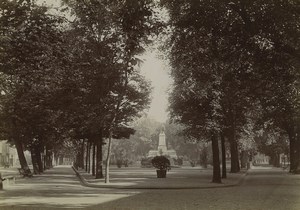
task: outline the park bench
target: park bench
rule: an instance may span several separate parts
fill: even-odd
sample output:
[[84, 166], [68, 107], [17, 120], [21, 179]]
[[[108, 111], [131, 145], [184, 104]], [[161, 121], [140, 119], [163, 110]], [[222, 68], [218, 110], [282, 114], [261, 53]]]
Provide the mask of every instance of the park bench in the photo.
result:
[[4, 183], [7, 185], [15, 184], [15, 177], [13, 176], [8, 176], [2, 177], [1, 172], [0, 175], [0, 190], [3, 190]]
[[33, 176], [32, 173], [28, 173], [28, 172], [21, 168], [18, 168], [18, 170], [21, 176], [22, 175], [24, 177], [32, 177]]
[[9, 164], [7, 162], [5, 165], [4, 163], [4, 168], [9, 168]]
[[8, 184], [15, 184], [15, 177], [13, 176], [6, 176], [2, 178], [2, 181], [7, 181]]

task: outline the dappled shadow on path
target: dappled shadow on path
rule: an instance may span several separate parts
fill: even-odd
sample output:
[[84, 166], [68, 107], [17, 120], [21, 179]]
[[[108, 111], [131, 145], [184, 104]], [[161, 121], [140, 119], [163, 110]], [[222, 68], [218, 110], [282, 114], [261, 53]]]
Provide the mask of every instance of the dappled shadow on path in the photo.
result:
[[113, 192], [108, 189], [93, 189], [81, 186], [78, 179], [70, 168], [56, 168], [48, 171], [44, 174], [36, 176], [32, 178], [18, 179], [15, 185], [8, 188], [0, 192], [0, 196], [2, 197], [0, 205], [0, 209], [4, 209], [5, 206], [14, 207], [11, 209], [20, 209], [28, 207], [44, 208], [51, 208], [55, 209], [60, 208], [81, 208], [113, 200], [130, 196], [138, 192], [131, 192], [123, 191]]
[[189, 209], [187, 210], [201, 209], [205, 210], [209, 209], [218, 210], [230, 209], [243, 210], [266, 209], [281, 210], [283, 209], [296, 210], [300, 209], [300, 176], [293, 176], [271, 170], [268, 175], [262, 171], [254, 171], [253, 175], [250, 173], [246, 178], [242, 185], [231, 188], [221, 188], [201, 189], [169, 190], [143, 191], [143, 192], [129, 197], [125, 197], [111, 202], [108, 202], [89, 207], [86, 209], [95, 209], [108, 210], [112, 209], [133, 210], [170, 210], [168, 209], [176, 210]]
[[185, 168], [179, 168], [173, 169], [167, 173], [167, 179], [161, 179], [157, 178], [155, 169], [149, 168], [151, 169], [139, 168], [129, 169], [123, 168], [125, 169], [112, 169], [110, 177], [110, 183], [105, 184], [104, 179], [96, 180], [89, 174], [83, 171], [80, 171], [80, 175], [84, 177], [83, 184], [90, 187], [107, 188], [132, 189], [144, 189], [146, 190], [151, 189], [155, 190], [166, 189], [195, 189], [193, 188], [202, 189], [209, 188], [228, 187], [232, 187], [238, 184], [240, 179], [245, 175], [245, 172], [237, 174], [232, 174], [228, 175], [228, 179], [224, 180], [222, 184], [216, 183], [211, 183], [212, 175], [212, 170], [203, 169]]
[[[47, 171], [43, 174], [30, 178], [18, 179], [16, 185], [12, 186], [4, 191], [0, 191], [1, 200], [0, 205], [1, 210], [9, 208], [10, 210], [17, 209], [59, 209], [63, 208], [76, 209], [80, 208], [97, 209], [123, 209], [132, 210], [137, 209], [141, 210], [146, 209], [219, 209], [254, 209], [264, 205], [269, 209], [281, 209], [272, 206], [274, 202], [273, 199], [288, 199], [283, 201], [283, 204], [275, 204], [281, 207], [284, 203], [284, 209], [292, 209], [297, 203], [297, 197], [299, 200], [299, 189], [294, 186], [300, 186], [300, 181], [299, 176], [284, 175], [284, 172], [268, 171], [258, 171], [254, 170], [249, 173], [242, 184], [236, 187], [227, 188], [195, 189], [159, 189], [153, 190], [145, 189], [129, 189], [90, 188], [82, 186], [70, 167], [56, 168]], [[211, 171], [207, 170], [195, 169], [188, 170], [184, 169], [172, 169], [168, 174], [166, 179], [157, 179], [155, 169], [126, 168], [122, 169], [112, 169], [111, 177], [113, 182], [118, 183], [124, 180], [136, 186], [142, 185], [150, 187], [154, 185], [171, 186], [175, 185], [184, 186], [191, 186], [205, 183], [211, 186]], [[96, 184], [104, 180], [94, 180], [91, 175], [85, 174], [89, 181]], [[223, 182], [230, 180], [234, 180], [242, 174], [228, 174], [229, 178]]]

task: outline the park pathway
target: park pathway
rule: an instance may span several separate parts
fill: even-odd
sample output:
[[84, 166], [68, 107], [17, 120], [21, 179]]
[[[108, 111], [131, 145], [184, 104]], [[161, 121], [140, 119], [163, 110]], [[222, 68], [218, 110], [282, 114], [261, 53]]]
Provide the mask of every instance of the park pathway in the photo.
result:
[[37, 175], [32, 178], [21, 178], [17, 179], [16, 184], [8, 187], [4, 190], [0, 192], [0, 209], [29, 209], [27, 210], [36, 209], [50, 209], [69, 208], [73, 209], [78, 208], [83, 208], [88, 206], [110, 201], [128, 196], [136, 192], [123, 192], [121, 191], [115, 192], [109, 189], [95, 189], [82, 186], [70, 166], [66, 167], [56, 167], [53, 169], [47, 170], [43, 175]]
[[202, 210], [206, 210], [210, 209], [215, 210], [300, 210], [300, 175], [291, 175], [281, 169], [273, 168], [256, 168], [250, 170], [239, 185], [235, 187], [227, 188], [196, 189], [149, 191], [137, 194], [133, 196], [120, 199], [91, 207], [90, 209], [103, 209], [107, 210], [112, 209], [135, 210]]
[[[31, 209], [61, 209], [65, 208], [74, 209], [105, 209], [109, 210], [113, 209], [134, 210], [150, 210], [154, 209], [169, 210], [178, 209], [182, 210], [187, 209], [211, 209], [216, 210], [220, 209], [229, 210], [234, 209], [246, 210], [250, 209], [271, 210], [300, 210], [300, 175], [291, 175], [281, 169], [267, 168], [265, 169], [261, 168], [251, 169], [235, 187], [228, 187], [196, 189], [185, 188], [177, 189], [167, 189], [165, 184], [162, 189], [124, 189], [102, 188], [94, 188], [82, 186], [70, 167], [56, 167], [47, 171], [43, 175], [38, 175], [33, 178], [18, 179], [16, 185], [10, 187], [0, 192], [0, 209]], [[173, 171], [167, 183], [169, 185], [181, 185], [188, 182], [186, 180], [180, 184], [180, 173], [184, 176], [190, 176], [195, 178], [195, 174], [199, 173], [198, 183], [201, 181], [207, 185], [207, 173], [194, 169], [180, 169]], [[150, 173], [149, 176], [149, 169], [124, 168], [112, 170], [117, 181], [122, 178], [122, 171], [128, 176], [136, 177], [144, 172], [146, 180], [155, 181]]]

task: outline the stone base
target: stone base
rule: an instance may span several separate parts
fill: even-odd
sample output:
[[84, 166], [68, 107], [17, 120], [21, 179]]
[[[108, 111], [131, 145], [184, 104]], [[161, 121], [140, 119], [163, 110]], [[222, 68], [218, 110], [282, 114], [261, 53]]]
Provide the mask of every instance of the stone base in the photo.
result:
[[177, 155], [175, 150], [157, 151], [159, 150], [150, 150], [147, 157], [153, 157], [163, 155], [163, 156], [167, 156], [172, 158], [176, 158], [177, 160]]

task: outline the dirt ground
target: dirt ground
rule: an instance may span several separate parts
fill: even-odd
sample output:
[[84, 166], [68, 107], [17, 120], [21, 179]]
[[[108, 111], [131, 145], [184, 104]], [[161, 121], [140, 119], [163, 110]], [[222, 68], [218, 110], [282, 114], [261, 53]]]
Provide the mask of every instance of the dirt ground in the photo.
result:
[[[229, 178], [222, 184], [214, 184], [210, 183], [211, 175], [211, 171], [194, 168], [172, 169], [167, 178], [163, 180], [156, 177], [154, 169], [129, 168], [113, 169], [111, 173], [112, 183], [118, 186], [131, 186], [127, 189], [117, 188], [102, 188], [103, 180], [97, 181], [93, 180], [88, 174], [82, 174], [88, 181], [98, 187], [88, 187], [82, 186], [79, 180], [70, 167], [56, 167], [41, 175], [31, 178], [18, 179], [15, 185], [8, 186], [2, 191], [0, 191], [0, 209], [72, 209], [143, 210], [162, 209], [160, 210], [177, 209], [217, 209], [232, 210], [239, 209], [259, 209], [263, 210], [268, 209], [300, 210], [300, 175], [291, 175], [281, 169], [269, 168], [260, 168], [252, 169], [246, 174], [228, 174]], [[153, 189], [146, 189], [149, 185]]]

